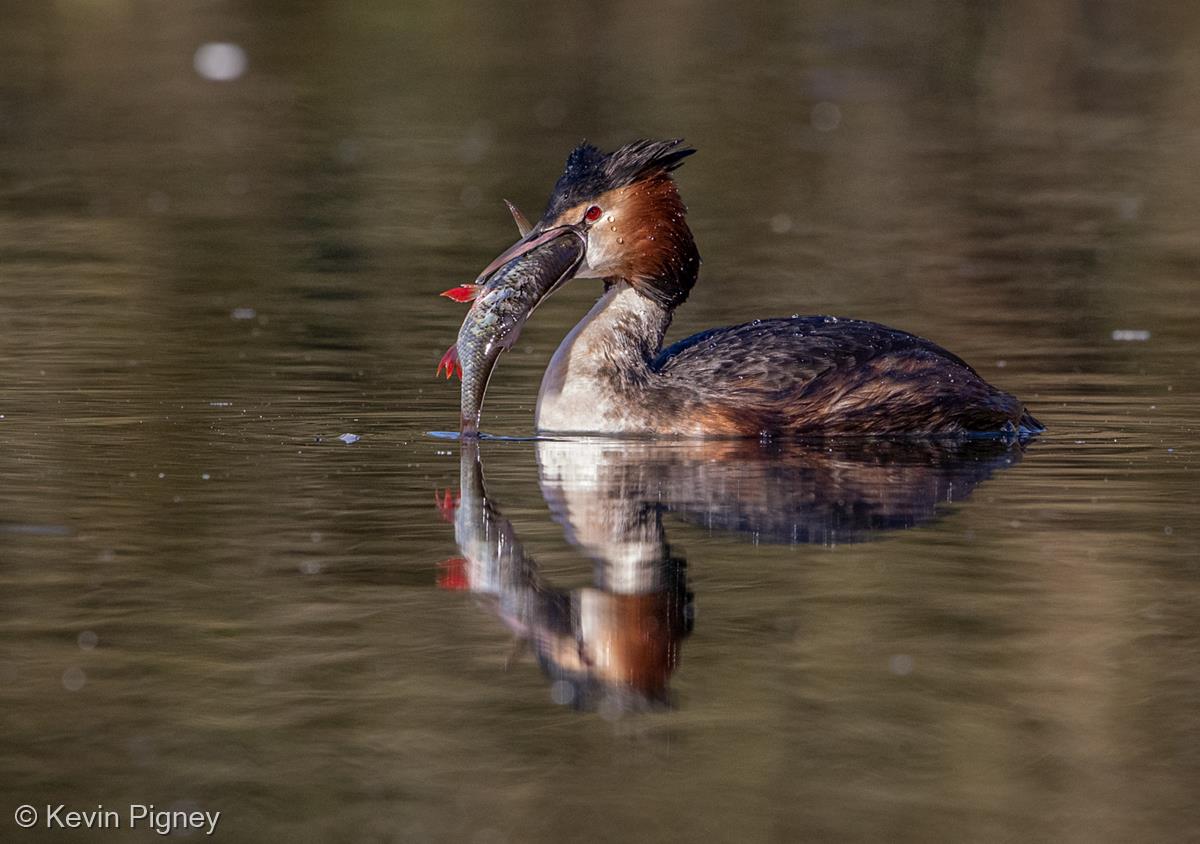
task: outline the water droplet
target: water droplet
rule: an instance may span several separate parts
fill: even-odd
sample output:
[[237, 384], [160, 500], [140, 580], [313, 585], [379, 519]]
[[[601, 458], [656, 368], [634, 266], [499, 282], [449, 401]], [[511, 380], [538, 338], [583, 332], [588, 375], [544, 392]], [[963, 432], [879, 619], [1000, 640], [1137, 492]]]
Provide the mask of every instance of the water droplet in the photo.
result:
[[247, 57], [245, 52], [239, 45], [231, 43], [211, 42], [202, 45], [196, 51], [193, 58], [193, 66], [198, 75], [211, 81], [232, 81], [243, 75], [247, 66]]
[[574, 686], [568, 681], [564, 680], [558, 680], [551, 684], [550, 693], [551, 698], [556, 704], [563, 705], [569, 705], [574, 701], [576, 694]]
[[62, 684], [65, 689], [73, 692], [82, 689], [86, 682], [86, 675], [82, 668], [76, 667], [72, 667], [63, 672], [62, 679]]
[[840, 124], [842, 115], [840, 109], [836, 104], [828, 102], [820, 102], [813, 107], [811, 113], [811, 125], [820, 132], [829, 132], [835, 130]]
[[170, 199], [167, 194], [157, 191], [150, 194], [147, 199], [147, 207], [156, 214], [165, 214], [170, 208]]

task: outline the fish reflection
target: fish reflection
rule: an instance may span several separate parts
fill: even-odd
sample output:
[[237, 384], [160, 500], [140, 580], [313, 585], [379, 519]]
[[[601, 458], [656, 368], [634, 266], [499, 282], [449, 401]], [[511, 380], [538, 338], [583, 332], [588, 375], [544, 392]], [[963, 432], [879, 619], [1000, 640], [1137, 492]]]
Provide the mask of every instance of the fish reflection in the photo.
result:
[[732, 441], [673, 443], [589, 440], [537, 442], [540, 487], [554, 519], [563, 527], [567, 540], [595, 563], [592, 586], [568, 590], [547, 583], [517, 537], [513, 525], [488, 497], [477, 442], [462, 441], [459, 502], [445, 502], [462, 556], [446, 563], [438, 581], [442, 587], [469, 590], [482, 598], [523, 643], [530, 645], [550, 682], [553, 699], [580, 708], [625, 713], [670, 705], [669, 679], [679, 662], [681, 644], [693, 627], [693, 597], [688, 588], [686, 559], [667, 542], [663, 518], [668, 514], [708, 529], [767, 543], [835, 545], [866, 540], [931, 520], [945, 503], [962, 500], [995, 471], [1014, 464], [1022, 457], [1022, 443], [996, 440], [819, 443]]

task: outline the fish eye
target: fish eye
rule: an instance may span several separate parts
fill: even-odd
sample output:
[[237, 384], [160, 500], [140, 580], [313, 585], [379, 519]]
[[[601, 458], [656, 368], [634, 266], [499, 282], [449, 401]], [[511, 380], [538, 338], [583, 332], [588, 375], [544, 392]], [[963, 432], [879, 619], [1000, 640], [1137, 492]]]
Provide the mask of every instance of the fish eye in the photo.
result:
[[599, 219], [603, 212], [599, 205], [591, 205], [584, 214], [584, 220], [590, 223], [593, 223]]

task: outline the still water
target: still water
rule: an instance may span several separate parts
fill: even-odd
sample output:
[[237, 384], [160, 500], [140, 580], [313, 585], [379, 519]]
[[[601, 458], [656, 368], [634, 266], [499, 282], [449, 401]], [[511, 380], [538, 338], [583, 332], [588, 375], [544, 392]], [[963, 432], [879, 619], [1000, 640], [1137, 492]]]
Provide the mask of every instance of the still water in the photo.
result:
[[[1200, 839], [1200, 519], [1195, 500], [1200, 442], [1200, 179], [1200, 11], [1099, 3], [765, 5], [753, 19], [724, 7], [614, 2], [576, 10], [499, 5], [7, 3], [0, 48], [0, 840], [108, 840], [111, 832], [21, 832], [11, 818], [18, 804], [221, 810], [220, 840], [765, 840], [1179, 841]], [[685, 443], [493, 440], [474, 449], [428, 435], [456, 424], [457, 388], [432, 376], [463, 312], [436, 292], [468, 279], [515, 237], [502, 197], [537, 214], [568, 150], [584, 136], [607, 147], [638, 136], [684, 136], [700, 150], [678, 173], [705, 268], [670, 337], [759, 316], [822, 312], [882, 321], [934, 339], [1025, 400], [1049, 431], [1030, 443]], [[483, 426], [496, 434], [529, 435], [538, 379], [555, 345], [599, 291], [580, 280], [542, 307], [494, 378]]]

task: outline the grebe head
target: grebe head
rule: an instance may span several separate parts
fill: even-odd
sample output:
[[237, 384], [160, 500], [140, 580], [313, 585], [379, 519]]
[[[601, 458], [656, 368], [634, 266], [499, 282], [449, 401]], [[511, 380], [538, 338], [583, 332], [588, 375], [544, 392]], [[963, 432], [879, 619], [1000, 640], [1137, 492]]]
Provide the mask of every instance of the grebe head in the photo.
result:
[[583, 239], [586, 251], [575, 277], [625, 280], [641, 294], [669, 311], [685, 301], [698, 276], [700, 258], [686, 220], [686, 210], [670, 173], [695, 151], [676, 139], [664, 141], [636, 140], [608, 154], [589, 144], [582, 144], [569, 154], [564, 171], [554, 187], [544, 215], [523, 238], [493, 261], [480, 276], [480, 281], [514, 258], [569, 231]]

